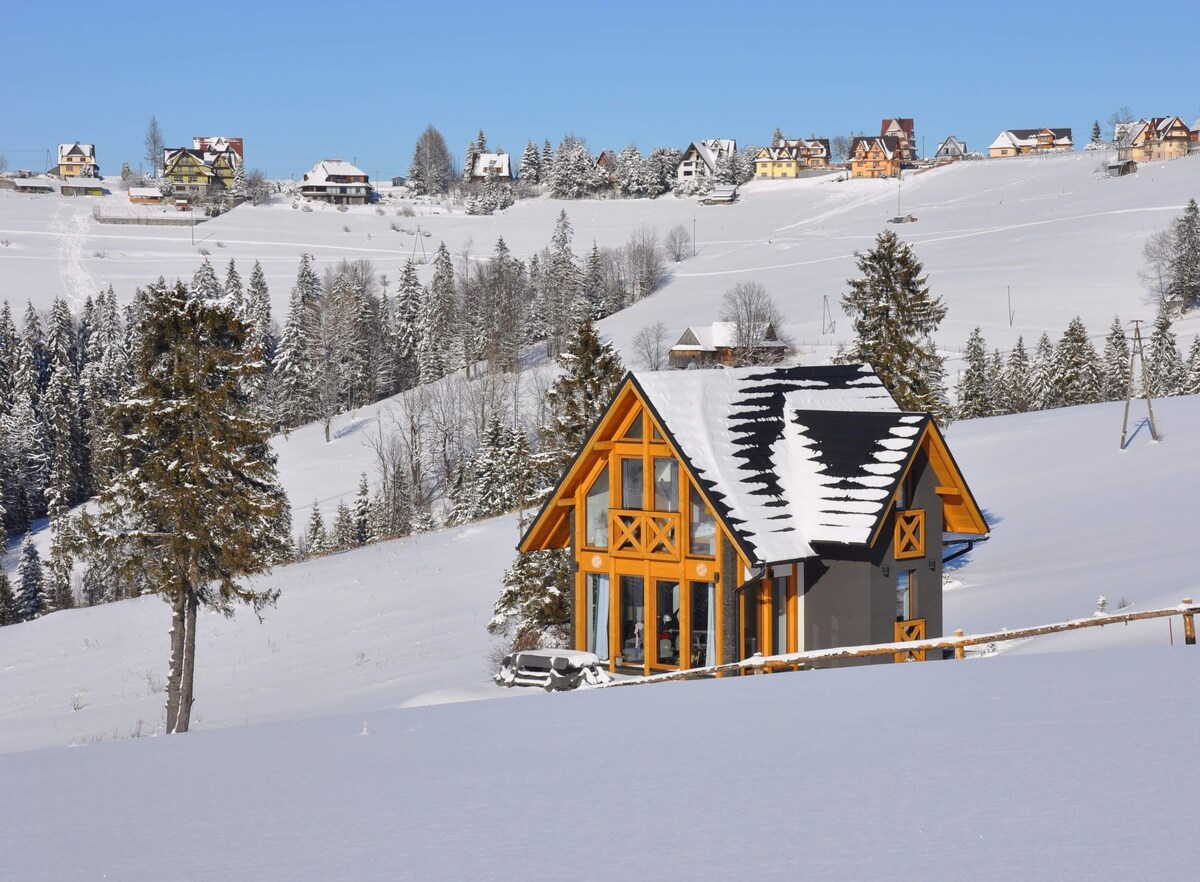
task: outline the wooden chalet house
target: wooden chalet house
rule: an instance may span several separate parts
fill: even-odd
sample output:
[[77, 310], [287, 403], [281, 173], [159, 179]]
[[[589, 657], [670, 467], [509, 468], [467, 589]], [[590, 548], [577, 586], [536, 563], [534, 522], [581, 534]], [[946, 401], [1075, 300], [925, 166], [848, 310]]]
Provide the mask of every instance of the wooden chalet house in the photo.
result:
[[988, 526], [930, 415], [902, 412], [868, 366], [841, 365], [630, 373], [521, 542], [521, 551], [568, 547], [575, 565], [571, 626], [574, 648], [596, 653], [613, 670], [647, 673], [731, 662], [753, 656], [941, 635], [943, 533], [986, 535]]
[[326, 202], [337, 205], [365, 205], [374, 198], [374, 190], [366, 173], [351, 163], [338, 159], [327, 159], [316, 163], [312, 169], [304, 175], [300, 187], [300, 192], [306, 199]]
[[767, 323], [761, 334], [746, 334], [755, 341], [750, 345], [739, 344], [736, 321], [718, 321], [707, 327], [699, 326], [686, 328], [678, 341], [668, 352], [669, 367], [676, 369], [685, 369], [693, 366], [700, 367], [732, 366], [751, 363], [750, 359], [777, 361], [787, 352], [787, 345], [779, 340], [774, 326]]
[[1178, 116], [1139, 120], [1130, 127], [1118, 143], [1118, 161], [1151, 162], [1172, 160], [1187, 155], [1190, 146], [1191, 132], [1186, 123]]
[[76, 177], [89, 178], [97, 178], [99, 174], [94, 145], [77, 143], [70, 144], [58, 144], [58, 163], [53, 173], [64, 179]]
[[958, 140], [956, 136], [951, 135], [938, 146], [934, 159], [939, 162], [948, 162], [962, 160], [969, 154], [965, 143]]
[[852, 140], [847, 164], [852, 178], [883, 178], [899, 176], [901, 168], [901, 160], [900, 145], [896, 138], [889, 136], [882, 136], [875, 138], [859, 136]]
[[909, 118], [882, 119], [880, 136], [894, 138], [901, 161], [907, 162], [916, 158], [914, 120]]
[[165, 148], [164, 153], [164, 169], [163, 176], [171, 182], [177, 196], [185, 198], [210, 194], [232, 188], [236, 170], [244, 161], [242, 138], [223, 138], [194, 138], [192, 147]]
[[760, 179], [773, 179], [796, 178], [804, 171], [811, 169], [825, 169], [829, 167], [830, 145], [828, 139], [814, 139], [803, 139], [785, 140], [777, 147], [762, 147], [755, 159], [755, 178]]
[[994, 158], [1054, 152], [1068, 152], [1074, 149], [1071, 128], [1041, 129], [1015, 129], [1002, 131], [989, 147], [989, 157]]
[[724, 157], [733, 155], [737, 150], [736, 141], [729, 139], [712, 139], [691, 143], [684, 152], [677, 168], [677, 180], [681, 182], [698, 178], [715, 177], [717, 162]]

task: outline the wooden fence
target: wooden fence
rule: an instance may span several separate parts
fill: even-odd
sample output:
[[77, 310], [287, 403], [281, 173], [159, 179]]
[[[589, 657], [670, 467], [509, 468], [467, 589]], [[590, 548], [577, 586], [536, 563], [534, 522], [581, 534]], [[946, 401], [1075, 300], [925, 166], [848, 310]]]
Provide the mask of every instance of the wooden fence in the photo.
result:
[[1192, 598], [1184, 598], [1179, 606], [1137, 612], [1096, 615], [1088, 618], [1013, 630], [966, 635], [960, 630], [950, 637], [836, 648], [767, 656], [758, 654], [738, 662], [617, 680], [593, 688], [610, 688], [651, 683], [703, 678], [734, 673], [808, 669], [816, 663], [876, 656], [894, 656], [898, 653], [927, 652], [953, 649], [956, 660], [965, 658], [966, 647], [990, 644], [1088, 628], [1102, 627], [1149, 619], [1181, 616], [1184, 643], [1191, 645], [1196, 643], [1195, 615], [1200, 614], [1200, 604], [1194, 603]]

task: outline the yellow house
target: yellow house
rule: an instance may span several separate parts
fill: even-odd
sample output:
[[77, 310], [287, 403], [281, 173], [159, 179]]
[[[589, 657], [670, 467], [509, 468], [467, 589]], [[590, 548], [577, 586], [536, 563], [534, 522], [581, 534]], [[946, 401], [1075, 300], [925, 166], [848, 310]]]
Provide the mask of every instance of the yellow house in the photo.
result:
[[523, 538], [521, 551], [569, 547], [574, 571], [570, 631], [574, 648], [595, 653], [610, 669], [644, 673], [711, 666], [752, 656], [937, 636], [942, 632], [943, 533], [985, 535], [989, 529], [930, 415], [902, 412], [869, 367], [859, 365], [654, 372], [627, 376], [593, 431]]
[[1190, 129], [1184, 121], [1177, 116], [1163, 118], [1143, 119], [1133, 125], [1127, 135], [1118, 144], [1118, 158], [1122, 160], [1131, 159], [1136, 162], [1152, 162], [1172, 160], [1187, 155], [1190, 142]]
[[164, 150], [164, 176], [171, 181], [176, 191], [184, 196], [201, 195], [232, 188], [237, 169], [243, 162], [243, 142], [241, 138], [193, 138], [193, 148], [168, 148]]
[[77, 143], [70, 144], [58, 144], [58, 162], [55, 172], [64, 179], [74, 177], [95, 178], [99, 176], [99, 168], [96, 162], [95, 149], [94, 145]]
[[802, 170], [826, 168], [829, 166], [830, 146], [828, 139], [814, 139], [785, 140], [777, 147], [765, 147], [760, 150], [755, 159], [755, 178], [762, 179], [797, 178]]
[[899, 175], [901, 167], [901, 156], [897, 139], [891, 136], [867, 137], [859, 137], [852, 139], [848, 164], [852, 178], [885, 178]]

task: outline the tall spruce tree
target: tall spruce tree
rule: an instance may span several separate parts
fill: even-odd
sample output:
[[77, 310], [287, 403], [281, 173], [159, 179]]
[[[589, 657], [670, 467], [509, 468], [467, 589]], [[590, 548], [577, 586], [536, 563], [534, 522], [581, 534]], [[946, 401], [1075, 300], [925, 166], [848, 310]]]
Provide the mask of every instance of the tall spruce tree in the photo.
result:
[[149, 590], [160, 594], [172, 607], [166, 717], [167, 733], [188, 731], [192, 706], [198, 615], [201, 604], [231, 615], [237, 602], [252, 604], [256, 611], [274, 602], [278, 591], [260, 591], [240, 581], [290, 557], [290, 514], [285, 494], [277, 479], [267, 426], [255, 416], [246, 392], [263, 366], [246, 355], [247, 324], [224, 302], [191, 298], [183, 285], [155, 284], [145, 294], [130, 392], [114, 407], [114, 419], [122, 430], [113, 434], [117, 467], [97, 498], [97, 510], [80, 516], [81, 531], [91, 546], [123, 548], [127, 567], [141, 572]]
[[439, 246], [434, 262], [434, 275], [422, 300], [421, 311], [418, 318], [419, 338], [417, 353], [419, 379], [421, 383], [432, 382], [460, 367], [452, 348], [458, 324], [454, 267], [449, 251], [443, 241]]
[[1200, 334], [1193, 338], [1189, 351], [1187, 366], [1187, 374], [1182, 394], [1193, 395], [1200, 395]]
[[611, 344], [602, 343], [592, 323], [588, 321], [582, 324], [556, 360], [564, 371], [547, 392], [546, 402], [550, 420], [541, 427], [537, 462], [541, 488], [550, 489], [581, 447], [586, 437], [607, 406], [624, 376], [625, 370], [616, 351]]
[[1200, 307], [1200, 209], [1193, 197], [1188, 202], [1182, 215], [1174, 221], [1173, 240], [1169, 265], [1167, 291], [1168, 296], [1186, 308]]
[[1151, 336], [1147, 342], [1146, 361], [1146, 375], [1150, 395], [1154, 397], [1163, 397], [1181, 394], [1186, 383], [1186, 370], [1177, 345], [1176, 336], [1172, 328], [1172, 312], [1166, 303], [1161, 303], [1157, 312]]
[[304, 536], [303, 555], [309, 557], [325, 554], [329, 549], [329, 540], [319, 506], [319, 501], [314, 499]]
[[1102, 391], [1103, 400], [1111, 401], [1124, 399], [1128, 388], [1130, 367], [1130, 351], [1128, 339], [1119, 318], [1115, 315], [1106, 339], [1102, 359], [1103, 382]]
[[988, 374], [986, 344], [979, 328], [975, 327], [968, 339], [964, 354], [964, 368], [957, 385], [957, 418], [962, 419], [971, 419], [989, 416], [995, 411]]
[[1019, 337], [1008, 358], [1002, 381], [998, 383], [997, 403], [1001, 413], [1023, 413], [1032, 409], [1033, 398], [1030, 362], [1022, 337]]
[[528, 140], [519, 165], [519, 176], [521, 180], [533, 185], [538, 185], [541, 181], [540, 173], [541, 169], [541, 156], [537, 146], [533, 141]]
[[1031, 410], [1041, 410], [1059, 407], [1062, 403], [1061, 397], [1054, 383], [1055, 348], [1048, 334], [1043, 332], [1036, 344], [1030, 377], [1031, 395]]
[[16, 607], [18, 620], [24, 622], [38, 618], [43, 614], [44, 576], [40, 555], [32, 540], [31, 534], [27, 534], [20, 548], [18, 564], [16, 572]]
[[946, 419], [948, 408], [945, 392], [943, 359], [938, 354], [932, 338], [947, 311], [942, 299], [932, 296], [922, 265], [909, 245], [903, 242], [891, 230], [879, 233], [872, 250], [854, 255], [861, 278], [848, 280], [849, 291], [842, 298], [843, 309], [853, 322], [855, 342], [838, 360], [844, 363], [865, 362], [870, 364], [902, 409], [931, 412], [939, 421]]
[[1102, 400], [1103, 377], [1100, 362], [1081, 319], [1077, 316], [1069, 324], [1055, 351], [1051, 380], [1057, 391], [1060, 406], [1070, 406], [1092, 403]]
[[12, 590], [8, 575], [0, 569], [0, 626], [15, 624], [19, 622], [16, 598]]

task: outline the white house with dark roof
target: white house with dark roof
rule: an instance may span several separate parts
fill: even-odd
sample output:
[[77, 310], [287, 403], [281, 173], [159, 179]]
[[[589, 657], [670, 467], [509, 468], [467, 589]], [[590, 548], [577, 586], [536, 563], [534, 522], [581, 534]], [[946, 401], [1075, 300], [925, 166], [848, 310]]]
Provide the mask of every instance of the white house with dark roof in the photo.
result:
[[930, 414], [902, 412], [869, 366], [831, 365], [629, 374], [521, 541], [521, 551], [568, 547], [572, 562], [570, 584], [558, 586], [572, 595], [569, 635], [573, 648], [594, 653], [614, 670], [648, 673], [734, 662], [752, 656], [941, 636], [943, 543], [984, 537], [990, 529]]
[[361, 205], [372, 201], [374, 191], [366, 173], [351, 163], [338, 159], [325, 159], [315, 164], [313, 168], [303, 176], [300, 186], [300, 194], [310, 200], [323, 201], [340, 205]]
[[1068, 152], [1074, 149], [1071, 129], [1066, 127], [1058, 128], [1022, 129], [1003, 130], [989, 146], [989, 157], [995, 158], [1054, 152]]
[[488, 180], [489, 176], [500, 181], [512, 181], [512, 173], [510, 159], [510, 154], [501, 152], [499, 153], [482, 153], [477, 155], [471, 177], [471, 182], [482, 182]]
[[951, 135], [944, 140], [937, 148], [934, 159], [937, 161], [955, 161], [960, 160], [966, 157], [968, 153], [966, 143], [962, 142], [955, 136]]
[[715, 176], [717, 164], [722, 158], [735, 154], [737, 150], [736, 140], [731, 139], [712, 139], [691, 143], [684, 152], [677, 168], [677, 180], [682, 181]]
[[769, 322], [763, 327], [753, 328], [745, 335], [747, 339], [739, 341], [738, 324], [732, 321], [717, 321], [708, 326], [689, 326], [668, 353], [669, 363], [672, 368], [685, 369], [694, 365], [698, 367], [729, 366], [748, 363], [749, 358], [765, 361], [779, 361], [773, 355], [784, 355], [788, 350], [787, 344], [780, 341], [775, 328]]

